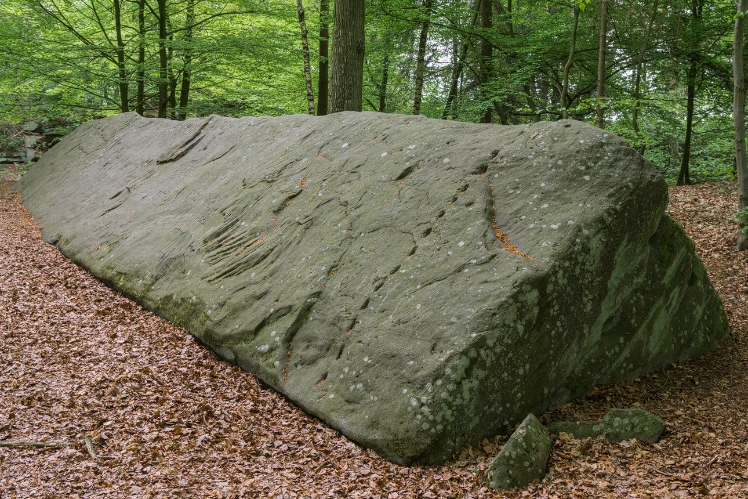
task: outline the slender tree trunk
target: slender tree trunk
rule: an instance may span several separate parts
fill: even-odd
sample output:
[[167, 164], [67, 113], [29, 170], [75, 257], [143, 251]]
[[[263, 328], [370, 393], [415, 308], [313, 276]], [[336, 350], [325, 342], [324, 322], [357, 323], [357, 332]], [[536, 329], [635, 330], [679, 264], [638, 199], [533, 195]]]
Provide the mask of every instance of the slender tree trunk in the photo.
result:
[[[745, 122], [746, 82], [744, 68], [745, 13], [748, 8], [748, 0], [738, 0], [737, 7], [738, 16], [735, 20], [733, 52], [733, 71], [734, 87], [733, 110], [736, 159], [735, 163], [738, 175], [738, 210], [748, 208], [748, 163], [746, 157]], [[748, 249], [748, 234], [743, 233], [742, 229], [748, 225], [748, 217], [742, 215], [738, 220], [737, 250], [742, 251]]]
[[157, 0], [158, 8], [159, 40], [159, 79], [158, 83], [159, 97], [158, 118], [166, 118], [167, 114], [167, 108], [169, 100], [168, 89], [169, 84], [168, 69], [168, 60], [166, 43], [167, 41], [167, 23], [166, 0]]
[[308, 114], [313, 115], [315, 114], [314, 94], [311, 73], [310, 57], [305, 16], [302, 0], [297, 0], [297, 9], [302, 41], [302, 50], [304, 65], [304, 72], [306, 84], [306, 88], [308, 108]]
[[[442, 119], [447, 119], [450, 115], [454, 101], [457, 95], [459, 78], [462, 73], [465, 60], [467, 56], [467, 52], [470, 44], [470, 36], [468, 35], [463, 37], [459, 55], [454, 63], [451, 80], [450, 88], [442, 115]], [[478, 16], [480, 12], [481, 0], [476, 0], [475, 2], [472, 19], [469, 26], [474, 29], [478, 20]]]
[[687, 75], [687, 105], [686, 128], [686, 133], [681, 166], [677, 180], [677, 185], [690, 185], [691, 183], [689, 167], [692, 135], [695, 94], [697, 68], [696, 55], [692, 54]]
[[145, 32], [145, 0], [138, 0], [138, 58], [136, 74], [137, 89], [136, 102], [136, 111], [141, 117], [144, 113], [145, 97]]
[[389, 45], [387, 42], [385, 45], [385, 52], [383, 60], [383, 70], [381, 83], [379, 87], [378, 112], [385, 112], [386, 108], [386, 95], [388, 83], [389, 71]]
[[319, 71], [318, 88], [317, 115], [322, 116], [328, 114], [329, 69], [329, 0], [320, 0], [320, 29], [319, 52]]
[[[533, 119], [532, 117], [533, 122], [540, 122], [540, 117], [537, 113], [538, 109], [537, 104], [534, 97], [535, 92], [528, 84], [524, 84], [523, 88], [526, 98], [527, 105], [534, 114]], [[535, 83], [533, 80], [533, 88]]]
[[415, 86], [414, 99], [412, 111], [412, 115], [419, 115], [421, 107], [425, 67], [425, 55], [427, 46], [428, 34], [432, 11], [432, 0], [423, 0], [424, 12], [424, 18], [422, 24], [419, 40], [417, 59], [417, 63], [415, 79]]
[[579, 17], [580, 13], [580, 9], [577, 3], [575, 3], [573, 14], [573, 27], [571, 45], [569, 56], [563, 70], [563, 81], [561, 95], [561, 110], [563, 119], [568, 119], [568, 108], [570, 104], [568, 91], [569, 85], [569, 76], [570, 70], [573, 64], [575, 52]]
[[[693, 119], [696, 85], [696, 80], [698, 72], [698, 43], [697, 39], [702, 34], [697, 30], [691, 29], [687, 42], [689, 46], [688, 60], [689, 64], [687, 72], [687, 102], [686, 133], [682, 161], [677, 181], [677, 185], [691, 185], [689, 166], [690, 166], [691, 144], [693, 124]], [[703, 0], [692, 0], [691, 10], [691, 14], [693, 25], [699, 23], [702, 16], [703, 4]]]
[[122, 36], [121, 15], [121, 0], [114, 0], [115, 27], [116, 35], [117, 49], [118, 83], [120, 99], [120, 109], [124, 113], [129, 111], [128, 85], [125, 63], [125, 55], [124, 51], [125, 47]]
[[[658, 6], [659, 0], [654, 0], [652, 14], [649, 21], [642, 46], [637, 59], [635, 73], [635, 82], [634, 97], [635, 101], [634, 108], [632, 112], [632, 126], [638, 138], [641, 134], [638, 119], [639, 112], [641, 108], [641, 77], [643, 69], [643, 65], [644, 57], [648, 48], [649, 41], [658, 10]], [[639, 147], [639, 153], [643, 155], [645, 151], [646, 146], [643, 142]]]
[[187, 113], [186, 109], [189, 103], [189, 95], [191, 83], [191, 65], [193, 53], [192, 42], [193, 44], [193, 28], [195, 21], [195, 15], [194, 10], [195, 4], [195, 0], [188, 0], [186, 8], [186, 28], [184, 38], [184, 64], [180, 89], [180, 95], [177, 116], [177, 120], [185, 120]]
[[337, 0], [334, 5], [332, 65], [330, 100], [330, 109], [332, 113], [344, 111], [362, 111], [363, 69], [365, 45], [364, 30], [365, 0]]
[[605, 125], [604, 120], [604, 110], [602, 104], [604, 97], [606, 66], [607, 40], [608, 2], [608, 0], [601, 0], [600, 13], [599, 55], [598, 60], [598, 76], [597, 87], [596, 110], [597, 119], [596, 124], [599, 129], [604, 129]]
[[486, 107], [484, 112], [479, 121], [481, 123], [492, 123], [492, 104], [487, 97], [488, 91], [488, 85], [491, 78], [491, 68], [493, 52], [491, 44], [487, 38], [492, 26], [493, 0], [482, 0], [480, 8], [482, 35], [480, 43], [480, 57], [479, 64], [481, 92]]

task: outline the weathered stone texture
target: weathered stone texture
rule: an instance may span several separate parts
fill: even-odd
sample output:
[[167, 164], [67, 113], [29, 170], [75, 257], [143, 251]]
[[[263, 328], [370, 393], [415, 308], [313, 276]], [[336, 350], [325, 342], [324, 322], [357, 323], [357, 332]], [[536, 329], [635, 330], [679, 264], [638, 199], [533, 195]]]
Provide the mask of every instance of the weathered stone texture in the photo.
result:
[[564, 432], [572, 435], [576, 438], [593, 438], [603, 434], [611, 441], [620, 442], [626, 440], [634, 439], [657, 443], [666, 425], [659, 417], [644, 410], [636, 408], [624, 408], [622, 409], [612, 409], [605, 415], [601, 421], [583, 421], [577, 422], [565, 421], [555, 422], [550, 425], [550, 430], [556, 433]]
[[546, 430], [533, 414], [529, 414], [510, 437], [490, 466], [485, 475], [485, 479], [491, 488], [502, 490], [525, 486], [545, 476], [545, 470], [552, 446], [551, 441]]
[[505, 128], [372, 113], [340, 113], [325, 117], [229, 118], [213, 117], [180, 122], [140, 118], [132, 113], [87, 123], [48, 152], [17, 185], [28, 209], [39, 222], [45, 238], [98, 277], [157, 313], [183, 326], [222, 357], [242, 367], [355, 440], [396, 462], [439, 462], [450, 458], [457, 449], [499, 432], [503, 425], [583, 394], [597, 383], [627, 379], [714, 348], [728, 330], [725, 314], [689, 239], [664, 212], [668, 194], [662, 178], [633, 150], [615, 136], [572, 120]]

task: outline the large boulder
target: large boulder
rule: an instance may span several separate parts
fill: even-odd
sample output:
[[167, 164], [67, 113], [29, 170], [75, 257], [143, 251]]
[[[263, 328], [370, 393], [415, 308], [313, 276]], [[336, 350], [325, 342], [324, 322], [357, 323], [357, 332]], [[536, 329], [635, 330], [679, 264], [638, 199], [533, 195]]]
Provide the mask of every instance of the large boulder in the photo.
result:
[[27, 207], [39, 223], [45, 239], [108, 284], [188, 330], [221, 357], [249, 371], [311, 413], [392, 461], [437, 463], [526, 416], [584, 394], [596, 384], [628, 379], [714, 348], [729, 330], [725, 313], [688, 236], [664, 212], [668, 200], [665, 182], [641, 156], [613, 135], [572, 120], [507, 127], [368, 113], [232, 119], [215, 116], [181, 122], [143, 118], [131, 113], [86, 123], [48, 152], [17, 185]]

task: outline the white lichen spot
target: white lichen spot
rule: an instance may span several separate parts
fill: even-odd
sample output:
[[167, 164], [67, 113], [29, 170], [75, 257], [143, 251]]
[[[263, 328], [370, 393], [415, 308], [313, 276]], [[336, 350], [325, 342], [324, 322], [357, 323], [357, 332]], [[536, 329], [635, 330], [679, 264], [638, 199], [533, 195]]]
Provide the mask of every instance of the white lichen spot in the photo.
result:
[[277, 331], [272, 331], [271, 333], [271, 337], [275, 336], [276, 332]]
[[331, 399], [334, 398], [334, 393], [330, 393], [332, 394], [329, 394], [329, 398]]
[[280, 363], [279, 361], [275, 361], [274, 364], [275, 367], [279, 367]]
[[345, 148], [349, 146], [349, 145], [348, 143], [344, 143], [342, 146], [342, 148]]
[[416, 305], [416, 309], [420, 309], [421, 308], [421, 304], [420, 303]]
[[559, 225], [560, 224], [551, 224], [551, 229], [558, 229]]
[[407, 393], [407, 388], [403, 389], [402, 393], [404, 394]]
[[541, 208], [547, 208], [549, 205], [546, 203], [542, 205]]
[[465, 243], [463, 242], [465, 241], [460, 241], [458, 244], [459, 247], [463, 247]]
[[415, 145], [410, 145], [408, 148], [411, 150], [415, 148], [417, 146]]
[[541, 187], [545, 187], [546, 185], [543, 181], [540, 185]]
[[263, 353], [268, 351], [269, 350], [269, 346], [270, 345], [266, 344], [259, 347], [257, 347], [257, 351], [258, 350]]
[[363, 360], [365, 361], [363, 362], [368, 362], [369, 359], [367, 355], [366, 358], [365, 356]]
[[444, 164], [449, 163], [450, 159], [449, 161], [449, 158], [444, 158], [443, 161]]
[[383, 157], [387, 156], [387, 152], [383, 152], [381, 155], [381, 157]]
[[583, 177], [585, 179], [583, 180], [589, 181], [591, 177], [588, 175], [587, 175]]

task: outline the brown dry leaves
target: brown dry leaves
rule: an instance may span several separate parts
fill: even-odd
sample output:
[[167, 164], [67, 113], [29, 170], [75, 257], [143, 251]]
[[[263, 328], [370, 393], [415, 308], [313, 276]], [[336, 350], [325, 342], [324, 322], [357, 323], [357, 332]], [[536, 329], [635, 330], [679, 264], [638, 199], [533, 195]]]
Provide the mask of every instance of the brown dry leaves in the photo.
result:
[[[69, 441], [70, 447], [0, 448], [0, 498], [307, 497], [395, 498], [582, 497], [748, 497], [748, 280], [748, 255], [733, 252], [735, 225], [726, 222], [735, 207], [735, 184], [715, 184], [671, 189], [671, 213], [691, 234], [727, 307], [734, 332], [717, 351], [701, 359], [683, 362], [633, 382], [599, 388], [583, 399], [546, 413], [543, 422], [565, 418], [598, 419], [613, 407], [637, 406], [656, 413], [668, 423], [660, 444], [555, 438], [548, 474], [542, 482], [523, 490], [500, 493], [484, 488], [478, 479], [506, 437], [484, 441], [480, 449], [465, 449], [448, 465], [433, 467], [393, 465], [353, 443], [266, 388], [252, 376], [218, 359], [184, 332], [102, 285], [41, 240], [39, 231], [5, 183], [0, 192], [0, 440]], [[92, 459], [83, 441], [89, 436], [98, 458]]]

